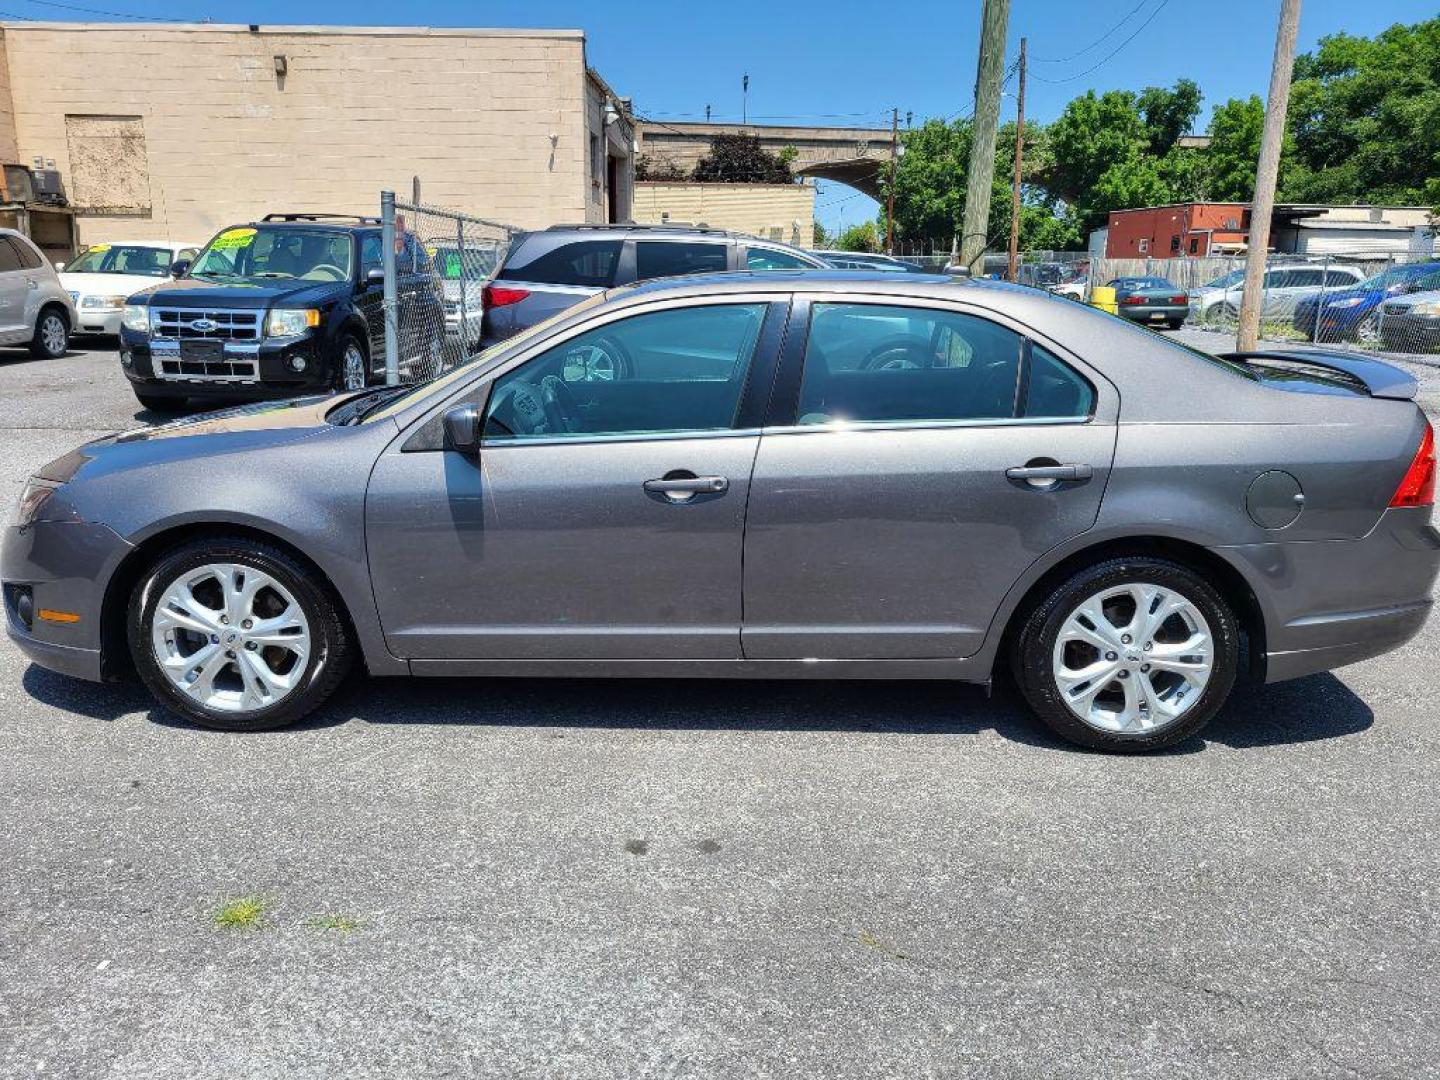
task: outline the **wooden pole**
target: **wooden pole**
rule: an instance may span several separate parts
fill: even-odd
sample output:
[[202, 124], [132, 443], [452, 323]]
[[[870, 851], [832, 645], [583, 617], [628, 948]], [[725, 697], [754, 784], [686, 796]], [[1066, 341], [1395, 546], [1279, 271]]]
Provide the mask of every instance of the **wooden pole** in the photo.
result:
[[1020, 38], [1017, 107], [1017, 126], [1015, 143], [1011, 222], [1008, 267], [1009, 281], [1018, 281], [1018, 253], [1020, 221], [1023, 146], [1024, 140], [1024, 109], [1026, 82], [1026, 37]]
[[984, 0], [981, 37], [977, 70], [976, 101], [972, 126], [972, 148], [969, 165], [960, 250], [961, 261], [977, 276], [981, 269], [988, 237], [989, 215], [994, 173], [995, 145], [998, 123], [1010, 0]]

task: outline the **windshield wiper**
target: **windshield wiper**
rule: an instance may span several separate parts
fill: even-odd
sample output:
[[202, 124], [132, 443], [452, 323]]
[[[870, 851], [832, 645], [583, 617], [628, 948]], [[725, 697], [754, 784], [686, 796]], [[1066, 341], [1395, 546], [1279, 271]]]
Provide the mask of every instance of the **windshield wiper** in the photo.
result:
[[377, 386], [361, 391], [341, 408], [347, 411], [340, 423], [353, 426], [375, 411], [406, 393], [419, 384], [415, 381], [407, 381], [396, 384]]

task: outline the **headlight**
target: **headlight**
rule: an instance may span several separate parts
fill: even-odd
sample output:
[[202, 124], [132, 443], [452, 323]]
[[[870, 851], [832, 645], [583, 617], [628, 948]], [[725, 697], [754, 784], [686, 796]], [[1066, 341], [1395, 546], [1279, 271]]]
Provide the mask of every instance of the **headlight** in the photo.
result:
[[1326, 309], [1343, 309], [1352, 308], [1364, 303], [1364, 299], [1359, 297], [1344, 298], [1331, 301], [1327, 300], [1322, 296], [1319, 302], [1322, 307]]
[[126, 297], [122, 295], [114, 295], [112, 296], [86, 296], [82, 298], [80, 306], [84, 309], [118, 310], [124, 308]]
[[320, 314], [317, 309], [275, 309], [270, 312], [266, 322], [266, 337], [292, 337], [301, 335], [308, 329], [319, 326]]
[[1408, 313], [1412, 315], [1418, 315], [1433, 316], [1440, 315], [1440, 301], [1432, 301], [1413, 304], [1408, 308]]
[[56, 482], [33, 477], [27, 482], [17, 503], [12, 511], [10, 522], [12, 526], [25, 527], [36, 521], [44, 504], [60, 485]]
[[125, 329], [140, 333], [147, 333], [149, 329], [149, 312], [147, 306], [126, 304], [123, 308], [122, 324]]

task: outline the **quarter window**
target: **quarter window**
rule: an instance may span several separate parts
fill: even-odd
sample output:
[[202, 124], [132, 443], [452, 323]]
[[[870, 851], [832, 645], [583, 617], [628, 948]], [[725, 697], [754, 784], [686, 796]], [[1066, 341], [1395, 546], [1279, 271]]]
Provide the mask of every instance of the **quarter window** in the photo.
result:
[[28, 243], [16, 237], [9, 237], [9, 242], [16, 250], [21, 266], [26, 269], [32, 269], [39, 268], [42, 264], [42, 259], [38, 254]]
[[9, 242], [8, 238], [0, 239], [0, 273], [17, 271], [23, 267], [19, 258], [17, 246]]
[[583, 333], [535, 357], [496, 380], [487, 407], [484, 440], [494, 442], [545, 438], [724, 430], [733, 426], [766, 310], [766, 304], [731, 304], [681, 308], [642, 314]]
[[749, 248], [746, 255], [746, 265], [748, 270], [784, 270], [809, 268], [810, 264], [795, 255], [774, 249], [758, 248]]
[[717, 272], [727, 270], [727, 245], [719, 243], [689, 243], [665, 241], [638, 241], [636, 245], [637, 279], [641, 280], [695, 273]]
[[1030, 346], [1028, 368], [1025, 375], [1025, 392], [1022, 400], [1021, 415], [1026, 418], [1048, 418], [1065, 419], [1087, 417], [1092, 413], [1095, 401], [1094, 390], [1080, 375], [1044, 348], [1031, 342]]

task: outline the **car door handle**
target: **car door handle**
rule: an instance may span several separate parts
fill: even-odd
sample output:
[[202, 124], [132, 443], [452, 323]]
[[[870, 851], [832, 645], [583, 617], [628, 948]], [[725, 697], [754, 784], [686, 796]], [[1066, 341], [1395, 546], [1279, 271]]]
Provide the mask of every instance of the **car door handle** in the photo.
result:
[[696, 476], [692, 474], [682, 474], [678, 471], [663, 478], [643, 481], [643, 488], [648, 493], [662, 496], [670, 501], [679, 502], [688, 501], [698, 494], [719, 494], [728, 490], [729, 480], [722, 476]]
[[1006, 476], [1010, 479], [1020, 481], [1068, 481], [1089, 480], [1093, 475], [1093, 467], [1087, 464], [1058, 464], [1052, 465], [1013, 467], [1006, 470]]

